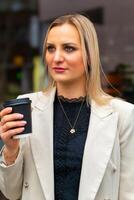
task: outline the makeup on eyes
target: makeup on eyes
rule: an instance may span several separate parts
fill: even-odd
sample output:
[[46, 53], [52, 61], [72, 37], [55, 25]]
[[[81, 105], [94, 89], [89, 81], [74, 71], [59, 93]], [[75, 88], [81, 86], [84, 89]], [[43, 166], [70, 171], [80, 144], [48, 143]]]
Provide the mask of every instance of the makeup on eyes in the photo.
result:
[[[76, 45], [68, 43], [63, 43], [65, 44], [62, 44], [60, 48], [68, 53], [70, 53], [77, 50], [78, 48]], [[46, 50], [50, 53], [51, 53], [55, 52], [57, 48], [56, 45], [52, 44], [48, 44], [47, 46], [46, 44]]]

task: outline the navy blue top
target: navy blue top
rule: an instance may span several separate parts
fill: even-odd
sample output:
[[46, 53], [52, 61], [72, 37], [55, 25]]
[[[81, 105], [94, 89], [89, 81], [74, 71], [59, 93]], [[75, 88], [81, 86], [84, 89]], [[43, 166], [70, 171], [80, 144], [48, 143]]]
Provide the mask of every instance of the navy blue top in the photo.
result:
[[[82, 161], [85, 143], [87, 135], [88, 128], [90, 115], [90, 106], [87, 106], [86, 100], [84, 98], [84, 103], [81, 110], [78, 120], [75, 127], [76, 131], [73, 135], [70, 132], [70, 126], [62, 110], [58, 100], [57, 96], [55, 97], [54, 108], [54, 171], [55, 193], [55, 200], [78, 200], [79, 187], [80, 177], [82, 165]], [[61, 102], [68, 117], [71, 123], [72, 124], [73, 124], [79, 111], [81, 104], [83, 100], [82, 98], [69, 100], [70, 99], [65, 99], [64, 97], [60, 97]]]

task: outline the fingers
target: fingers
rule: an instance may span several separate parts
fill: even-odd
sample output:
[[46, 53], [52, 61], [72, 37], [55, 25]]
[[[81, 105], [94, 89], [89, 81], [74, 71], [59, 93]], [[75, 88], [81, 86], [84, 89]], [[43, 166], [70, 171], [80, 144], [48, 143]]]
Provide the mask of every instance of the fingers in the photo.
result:
[[2, 110], [1, 109], [0, 116], [1, 119], [0, 124], [0, 140], [1, 138], [9, 152], [16, 152], [16, 149], [18, 149], [19, 143], [19, 139], [14, 140], [13, 137], [15, 135], [19, 134], [23, 132], [25, 128], [24, 126], [26, 125], [26, 121], [23, 120], [23, 115], [18, 113], [12, 113], [12, 109], [13, 108], [9, 107]]
[[23, 118], [23, 115], [18, 113], [10, 113], [12, 112], [12, 108], [10, 107], [8, 107], [4, 109], [0, 112], [1, 123], [3, 124], [9, 121], [18, 120]]
[[12, 112], [12, 108], [10, 107], [8, 107], [6, 108], [2, 110], [1, 110], [0, 114], [0, 118], [4, 117], [3, 116], [8, 114]]
[[23, 115], [22, 114], [14, 113], [13, 114], [9, 114], [2, 117], [1, 119], [1, 123], [4, 124], [10, 121], [12, 121], [19, 120], [23, 118]]
[[8, 131], [1, 133], [1, 138], [6, 144], [6, 141], [11, 140], [9, 139], [13, 138], [13, 136], [20, 133], [24, 131], [25, 128], [23, 127], [20, 128], [10, 129]]
[[12, 129], [18, 127], [18, 128], [26, 125], [26, 121], [10, 121], [12, 122], [7, 122], [4, 124], [3, 124], [2, 128], [2, 132], [6, 132], [7, 130]]
[[7, 140], [12, 138], [13, 135], [23, 132], [25, 128], [23, 127], [25, 126], [27, 122], [23, 120], [21, 119], [23, 119], [23, 115], [18, 113], [12, 113], [12, 108], [10, 107], [8, 107], [4, 109], [0, 112], [1, 121], [0, 122], [0, 134], [1, 132], [0, 136], [3, 141], [7, 141]]

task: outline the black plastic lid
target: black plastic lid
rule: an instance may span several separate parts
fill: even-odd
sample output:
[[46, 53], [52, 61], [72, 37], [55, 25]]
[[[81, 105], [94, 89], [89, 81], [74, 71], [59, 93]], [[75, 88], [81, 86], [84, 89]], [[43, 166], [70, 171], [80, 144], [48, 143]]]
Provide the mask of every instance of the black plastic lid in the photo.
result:
[[3, 103], [3, 107], [8, 107], [22, 104], [26, 104], [29, 103], [27, 104], [31, 103], [31, 100], [28, 98], [20, 98], [18, 99], [14, 99], [8, 100]]

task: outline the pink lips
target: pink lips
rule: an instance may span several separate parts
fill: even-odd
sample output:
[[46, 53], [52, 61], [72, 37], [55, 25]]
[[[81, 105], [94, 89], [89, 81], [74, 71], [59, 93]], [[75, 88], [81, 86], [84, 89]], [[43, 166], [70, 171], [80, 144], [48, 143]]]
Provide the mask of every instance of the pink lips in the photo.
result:
[[53, 67], [53, 70], [58, 73], [62, 73], [65, 72], [66, 69], [62, 67]]

